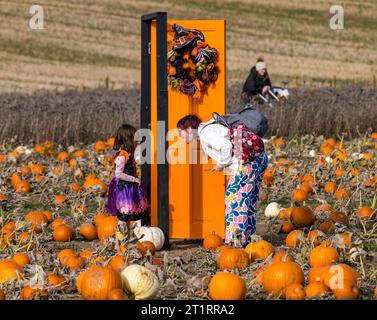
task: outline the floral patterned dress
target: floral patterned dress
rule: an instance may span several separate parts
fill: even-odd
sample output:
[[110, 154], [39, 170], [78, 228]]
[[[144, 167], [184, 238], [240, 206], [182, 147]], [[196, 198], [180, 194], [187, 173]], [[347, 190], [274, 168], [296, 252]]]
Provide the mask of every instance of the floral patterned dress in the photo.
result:
[[235, 241], [234, 236], [238, 231], [242, 245], [246, 245], [249, 240], [251, 235], [255, 233], [256, 229], [256, 218], [259, 196], [259, 192], [263, 178], [264, 173], [268, 166], [268, 158], [261, 138], [249, 131], [242, 124], [235, 128], [231, 128], [229, 132], [231, 141], [233, 145], [233, 154], [241, 159], [242, 162], [237, 171], [230, 176], [226, 190], [225, 204], [226, 206], [226, 222], [225, 243], [229, 244]]

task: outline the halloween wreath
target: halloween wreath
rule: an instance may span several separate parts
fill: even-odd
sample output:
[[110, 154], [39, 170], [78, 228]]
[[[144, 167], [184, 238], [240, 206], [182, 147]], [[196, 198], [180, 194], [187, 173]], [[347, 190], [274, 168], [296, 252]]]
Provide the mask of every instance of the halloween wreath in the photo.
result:
[[204, 35], [201, 31], [194, 29], [186, 29], [177, 24], [173, 24], [174, 33], [174, 39], [168, 43], [168, 82], [171, 87], [193, 97], [195, 99], [199, 99], [211, 83], [215, 82], [218, 76], [218, 69], [216, 65], [218, 58], [218, 51], [214, 48], [210, 47], [205, 41]]

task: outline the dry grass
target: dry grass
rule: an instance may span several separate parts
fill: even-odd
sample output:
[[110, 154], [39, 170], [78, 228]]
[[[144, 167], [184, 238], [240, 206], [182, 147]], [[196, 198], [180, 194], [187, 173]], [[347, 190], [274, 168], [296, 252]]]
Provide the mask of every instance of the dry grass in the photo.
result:
[[[140, 90], [136, 87], [125, 90], [112, 90], [100, 89], [79, 91], [69, 90], [61, 92], [57, 91], [41, 91], [35, 94], [15, 93], [4, 94], [0, 95], [0, 108], [2, 116], [2, 121], [0, 125], [0, 140], [15, 138], [14, 141], [19, 143], [40, 142], [46, 139], [51, 139], [65, 145], [76, 143], [90, 143], [98, 139], [102, 139], [113, 134], [118, 126], [126, 122], [138, 127], [140, 118], [139, 109]], [[285, 104], [257, 105], [269, 120], [270, 129], [267, 135], [276, 135], [291, 136], [311, 133], [330, 136], [343, 135], [348, 139], [361, 135], [371, 129], [377, 130], [375, 120], [377, 116], [377, 98], [373, 90], [359, 87], [346, 87], [342, 89], [292, 89], [290, 101]], [[228, 111], [234, 111], [240, 104], [240, 98], [241, 84], [236, 84], [228, 88], [227, 97]]]
[[319, 86], [336, 74], [340, 83], [367, 82], [377, 70], [374, 62], [377, 58], [376, 48], [377, 38], [376, 28], [377, 6], [376, 1], [343, 1], [345, 12], [345, 30], [333, 31], [328, 27], [330, 1], [318, 0], [312, 1], [290, 0], [279, 1], [243, 0], [215, 0], [180, 2], [173, 0], [156, 1], [116, 0], [73, 1], [41, 0], [38, 4], [43, 5], [46, 15], [45, 30], [30, 30], [28, 26], [29, 8], [34, 3], [28, 0], [14, 1], [0, 0], [0, 26], [2, 35], [0, 39], [0, 91], [34, 91], [39, 89], [96, 88], [109, 74], [115, 89], [140, 82], [140, 15], [154, 11], [168, 11], [170, 19], [227, 19], [227, 57], [228, 79], [230, 83], [243, 80], [258, 56], [263, 55], [268, 63], [273, 80], [279, 83], [292, 80], [296, 75], [310, 84]]

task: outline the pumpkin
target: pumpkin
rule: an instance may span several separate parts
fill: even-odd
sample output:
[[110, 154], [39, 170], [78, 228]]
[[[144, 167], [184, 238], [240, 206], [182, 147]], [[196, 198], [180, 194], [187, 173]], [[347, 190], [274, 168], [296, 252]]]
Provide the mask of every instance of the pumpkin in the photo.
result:
[[115, 137], [111, 137], [107, 139], [107, 143], [112, 149], [115, 143]]
[[218, 246], [215, 250], [216, 253], [220, 253], [226, 250], [234, 249], [230, 246], [228, 245], [220, 245], [222, 246]]
[[165, 237], [163, 232], [160, 228], [156, 227], [151, 227], [141, 226], [137, 225], [134, 229], [134, 232], [136, 236], [140, 239], [144, 241], [150, 241], [154, 244], [157, 251], [161, 249], [162, 249], [163, 246], [165, 241]]
[[25, 286], [21, 291], [21, 299], [24, 300], [48, 300], [48, 295], [47, 290], [36, 287]]
[[0, 260], [0, 283], [4, 283], [8, 281], [9, 280], [15, 279], [20, 280], [22, 277], [23, 269], [19, 264], [12, 260], [8, 259], [4, 260]]
[[348, 197], [348, 199], [351, 195], [350, 191], [346, 189], [340, 189], [336, 191], [335, 196], [336, 200], [338, 200]]
[[63, 224], [56, 227], [53, 232], [53, 238], [55, 241], [64, 242], [68, 242], [74, 239], [75, 237], [75, 233], [74, 229], [70, 226], [65, 224]]
[[123, 269], [128, 265], [125, 260], [125, 257], [121, 255], [118, 255], [114, 257], [109, 261], [108, 266], [115, 270], [119, 272]]
[[62, 206], [66, 200], [66, 196], [62, 195], [56, 195], [54, 199], [54, 203], [55, 205]]
[[299, 230], [292, 230], [287, 236], [285, 241], [287, 246], [291, 248], [294, 248], [300, 244], [305, 238], [303, 231]]
[[93, 252], [91, 248], [87, 248], [85, 249], [80, 253], [80, 257], [81, 257], [85, 260], [87, 261], [88, 260], [93, 256]]
[[268, 204], [266, 208], [265, 209], [264, 213], [266, 217], [270, 218], [277, 217], [279, 215], [279, 211], [283, 209], [281, 207], [277, 202], [273, 202], [269, 204]]
[[84, 223], [80, 228], [80, 234], [87, 240], [91, 241], [97, 238], [97, 231], [95, 227], [92, 224], [88, 223]]
[[282, 295], [284, 298], [287, 287], [292, 284], [304, 284], [304, 274], [301, 268], [297, 263], [289, 261], [282, 261], [271, 264], [265, 271], [263, 275], [263, 285], [264, 289], [268, 294], [272, 294], [275, 296]]
[[293, 207], [292, 207], [285, 209], [281, 209], [278, 214], [278, 218], [281, 220], [291, 219], [290, 218], [291, 214], [293, 209]]
[[89, 300], [104, 300], [108, 299], [109, 293], [114, 289], [122, 289], [122, 280], [118, 272], [109, 267], [105, 267], [97, 265], [92, 265], [89, 269], [81, 273], [77, 278], [76, 284], [78, 292], [82, 295], [84, 299]]
[[81, 191], [81, 185], [78, 183], [74, 182], [69, 185], [69, 189], [73, 192], [78, 193]]
[[65, 221], [63, 219], [59, 218], [55, 219], [51, 224], [53, 229], [54, 229], [59, 226], [65, 224]]
[[107, 147], [108, 147], [104, 141], [97, 141], [94, 146], [94, 148], [97, 153], [102, 153], [100, 152], [106, 151]]
[[223, 244], [223, 240], [219, 235], [215, 234], [215, 231], [212, 231], [212, 233], [210, 235], [206, 236], [203, 242], [203, 247], [207, 249], [215, 249]]
[[304, 184], [300, 185], [299, 189], [302, 191], [306, 192], [308, 194], [315, 192], [314, 191], [313, 187], [308, 183], [302, 183]]
[[351, 267], [346, 264], [342, 263], [337, 263], [339, 264], [334, 264], [323, 270], [323, 283], [332, 290], [342, 285], [344, 281], [350, 281], [356, 284], [362, 279], [359, 273]]
[[245, 250], [253, 260], [259, 259], [263, 259], [264, 260], [274, 253], [275, 250], [272, 244], [264, 240], [259, 240], [261, 241], [253, 242], [249, 243], [246, 247]]
[[102, 213], [98, 213], [94, 218], [94, 223], [97, 228], [98, 228], [99, 224], [103, 221], [104, 218], [109, 217], [106, 214]]
[[366, 206], [364, 207], [360, 207], [357, 212], [357, 216], [358, 215], [360, 219], [365, 220], [367, 220], [371, 218], [373, 214], [373, 209], [370, 207], [366, 207]]
[[29, 264], [30, 264], [30, 260], [27, 254], [23, 253], [15, 253], [12, 258], [13, 262], [14, 261], [22, 267], [22, 268]]
[[291, 200], [294, 202], [302, 202], [308, 200], [308, 193], [300, 189], [295, 189], [297, 190], [293, 190], [292, 193]]
[[319, 230], [325, 233], [330, 233], [333, 229], [334, 225], [330, 222], [329, 221], [325, 221], [323, 222], [318, 226]]
[[334, 238], [334, 242], [337, 247], [343, 249], [348, 249], [352, 248], [351, 234], [346, 232], [344, 233], [340, 233], [335, 235]]
[[68, 256], [66, 259], [65, 264], [68, 268], [69, 266], [70, 271], [78, 270], [83, 268], [86, 260], [81, 257], [72, 256]]
[[41, 164], [37, 163], [29, 163], [28, 165], [34, 175], [42, 175], [44, 171], [44, 167]]
[[230, 273], [224, 272], [217, 272], [211, 279], [209, 285], [209, 297], [213, 300], [241, 300], [245, 299], [246, 293], [246, 286], [245, 282], [242, 277], [238, 275]]
[[306, 293], [307, 298], [317, 298], [322, 296], [330, 291], [329, 288], [322, 283], [320, 282], [312, 282], [308, 284], [305, 291]]
[[126, 294], [122, 289], [115, 289], [111, 290], [108, 296], [108, 300], [129, 300], [127, 295]]
[[332, 220], [334, 222], [346, 225], [348, 225], [348, 219], [347, 215], [343, 212], [337, 211], [333, 212], [329, 215], [330, 220]]
[[325, 192], [328, 193], [332, 194], [335, 193], [338, 188], [338, 185], [334, 182], [330, 182], [332, 181], [325, 183]]
[[7, 194], [6, 196], [5, 194], [0, 192], [0, 202], [4, 202], [8, 200]]
[[140, 300], [144, 300], [153, 299], [157, 294], [159, 290], [159, 281], [156, 275], [150, 270], [142, 266], [136, 264], [132, 264], [123, 269], [120, 274], [121, 276], [123, 288], [127, 293], [131, 299]]
[[48, 284], [56, 289], [62, 289], [66, 288], [67, 284], [67, 282], [64, 276], [60, 274], [56, 274], [52, 272], [48, 274], [47, 278], [47, 282]]
[[103, 218], [99, 224], [97, 231], [98, 237], [100, 241], [101, 244], [104, 244], [110, 237], [115, 236], [115, 234], [117, 229], [118, 221], [119, 221], [117, 217], [113, 216], [110, 216]]
[[278, 137], [274, 139], [271, 142], [272, 145], [274, 146], [282, 149], [286, 147], [286, 143], [283, 137]]
[[310, 266], [313, 268], [316, 267], [320, 267], [333, 264], [339, 262], [339, 255], [335, 248], [328, 246], [321, 245], [316, 247], [310, 252], [309, 259]]
[[76, 150], [74, 153], [75, 157], [78, 158], [85, 158], [86, 156], [86, 151], [81, 149], [80, 150]]
[[248, 253], [243, 249], [232, 249], [230, 250], [226, 250], [222, 252], [219, 256], [217, 260], [217, 266], [218, 266], [220, 270], [229, 269], [227, 270], [239, 269], [243, 269], [249, 266], [250, 262], [250, 259]]
[[151, 255], [155, 254], [156, 250], [156, 249], [154, 245], [151, 241], [139, 241], [136, 243], [136, 247], [143, 256], [149, 251], [151, 254]]
[[277, 262], [286, 261], [293, 261], [293, 258], [285, 252], [280, 252], [276, 253], [273, 257], [273, 263]]
[[63, 249], [58, 253], [57, 257], [62, 265], [65, 266], [67, 261], [69, 257], [75, 257], [76, 255], [76, 253], [71, 249]]
[[301, 207], [297, 207], [293, 208], [290, 218], [293, 224], [298, 227], [304, 227], [309, 226], [313, 224], [315, 220], [315, 217], [312, 211], [309, 207], [305, 206], [299, 206]]
[[52, 212], [50, 211], [43, 211], [42, 213], [45, 215], [48, 220], [48, 221], [52, 221], [53, 217]]
[[305, 300], [305, 290], [302, 284], [298, 283], [293, 283], [295, 284], [290, 284], [286, 289], [285, 296], [287, 300]]
[[21, 193], [27, 193], [31, 191], [31, 188], [28, 182], [24, 180], [21, 180], [21, 181], [17, 183], [15, 190], [16, 192]]
[[283, 223], [282, 221], [279, 231], [281, 233], [287, 234], [289, 233], [295, 229], [294, 225], [289, 221], [284, 221]]
[[318, 246], [321, 242], [321, 238], [322, 240], [325, 236], [325, 235], [322, 231], [318, 230], [313, 230], [309, 232], [307, 236], [310, 241], [311, 241], [314, 246]]
[[41, 233], [42, 231], [43, 226], [48, 224], [48, 218], [41, 212], [31, 212], [26, 215], [25, 220], [31, 223], [33, 231], [34, 231], [37, 233]]
[[6, 300], [5, 299], [5, 295], [4, 291], [0, 289], [0, 301]]
[[331, 212], [332, 210], [331, 206], [327, 203], [323, 203], [319, 205], [315, 208], [315, 212]]
[[354, 282], [345, 280], [342, 284], [333, 289], [332, 290], [333, 293], [335, 297], [339, 300], [354, 300], [358, 298], [360, 294], [360, 290], [356, 284]]

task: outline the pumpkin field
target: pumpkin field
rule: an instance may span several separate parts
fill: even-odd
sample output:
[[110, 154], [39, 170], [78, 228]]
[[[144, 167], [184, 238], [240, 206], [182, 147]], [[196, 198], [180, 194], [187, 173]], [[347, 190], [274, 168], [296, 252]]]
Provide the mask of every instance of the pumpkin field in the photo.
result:
[[265, 141], [270, 160], [269, 169], [265, 172], [259, 207], [257, 233], [245, 249], [223, 245], [223, 240], [213, 233], [203, 240], [172, 241], [170, 251], [161, 250], [162, 238], [159, 228], [141, 227], [136, 223], [129, 230], [115, 218], [107, 215], [105, 209], [107, 186], [113, 173], [113, 137], [87, 145], [79, 144], [64, 147], [50, 140], [35, 144], [16, 145], [10, 141], [0, 144], [0, 231], [0, 299], [214, 299], [375, 299], [377, 295], [377, 195], [377, 132], [368, 132], [364, 136], [348, 141], [309, 135], [288, 139], [274, 136]]

